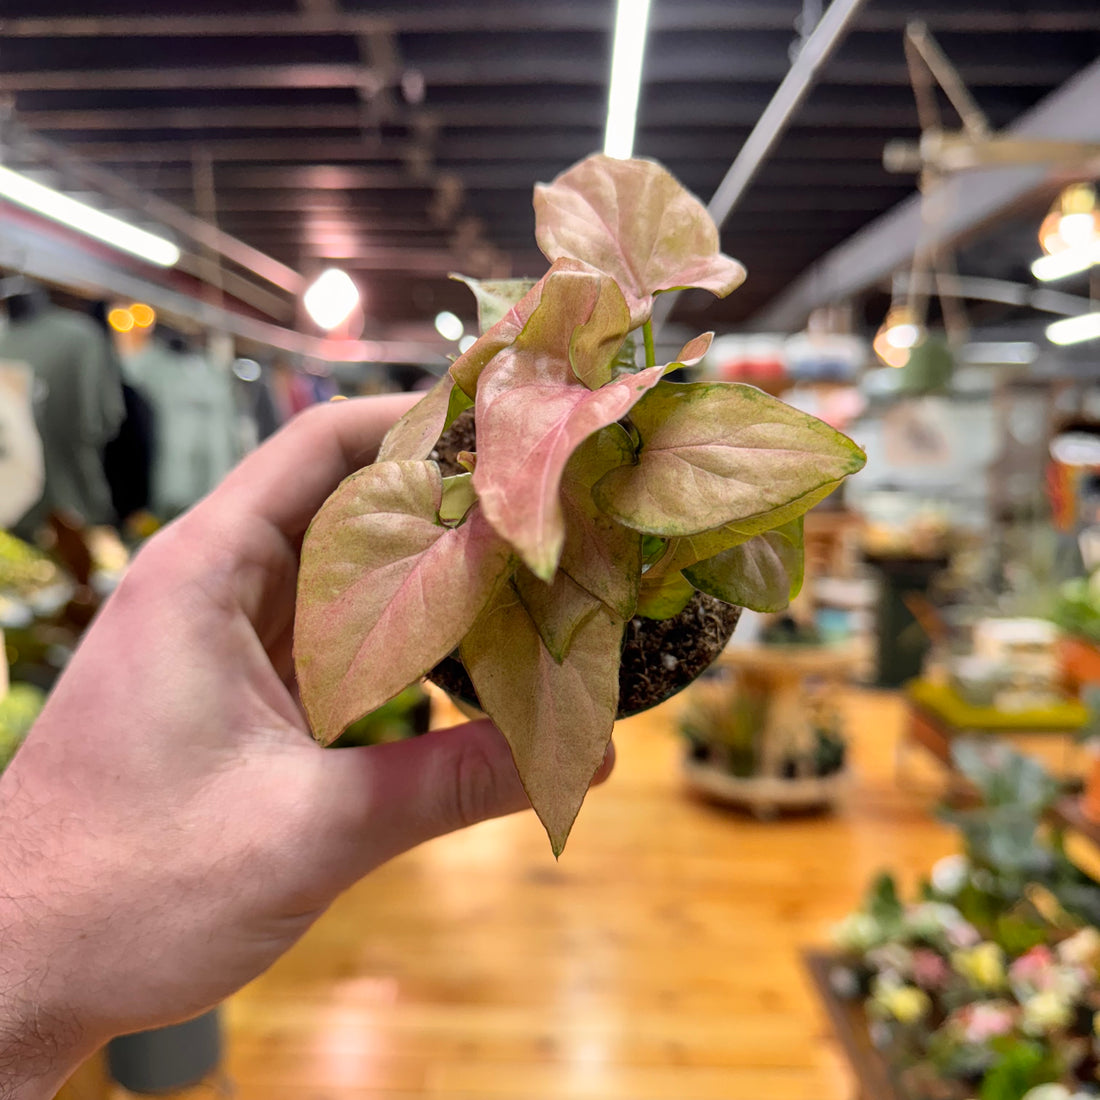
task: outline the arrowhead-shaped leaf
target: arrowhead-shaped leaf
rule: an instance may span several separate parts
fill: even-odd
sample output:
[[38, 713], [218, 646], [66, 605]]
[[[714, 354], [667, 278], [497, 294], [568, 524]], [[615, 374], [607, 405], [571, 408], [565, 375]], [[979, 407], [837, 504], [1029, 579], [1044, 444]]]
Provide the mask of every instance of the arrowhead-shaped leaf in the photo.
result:
[[518, 304], [536, 284], [536, 279], [519, 278], [504, 280], [481, 280], [459, 274], [452, 274], [449, 278], [465, 283], [474, 294], [478, 307], [479, 333], [484, 334], [505, 317], [509, 310]]
[[544, 645], [534, 623], [511, 583], [502, 587], [474, 625], [459, 650], [484, 709], [508, 740], [524, 787], [549, 836], [555, 855], [560, 855], [590, 783], [607, 750], [617, 709], [619, 664], [623, 622], [611, 616], [602, 605], [577, 629], [567, 658], [560, 665]]
[[592, 486], [609, 471], [634, 461], [634, 450], [628, 435], [620, 425], [612, 424], [592, 435], [578, 447], [567, 465], [562, 483], [561, 498], [565, 521], [565, 538], [559, 569], [603, 602], [618, 617], [626, 620], [634, 616], [638, 595], [642, 541], [641, 534], [616, 522], [598, 507], [592, 496]]
[[601, 605], [601, 601], [581, 587], [560, 568], [550, 583], [542, 581], [521, 564], [514, 577], [515, 588], [532, 619], [546, 647], [557, 662], [561, 663], [567, 655], [576, 631]]
[[596, 389], [611, 381], [616, 358], [630, 328], [630, 318], [626, 303], [617, 285], [610, 279], [601, 279], [598, 297], [588, 320], [573, 332], [569, 353], [570, 360], [575, 376], [590, 389]]
[[458, 523], [465, 517], [476, 501], [477, 497], [472, 484], [472, 474], [468, 473], [442, 478], [442, 499], [439, 509], [439, 517], [442, 522], [452, 526]]
[[774, 612], [783, 610], [800, 590], [804, 573], [803, 522], [800, 518], [764, 534], [755, 536], [740, 544], [687, 569], [684, 573], [695, 587], [719, 599], [760, 612]]
[[637, 609], [637, 614], [647, 618], [660, 620], [670, 618], [682, 611], [694, 596], [695, 588], [680, 572], [667, 572], [659, 574], [647, 572], [641, 579]]
[[754, 521], [766, 522], [769, 530], [804, 513], [865, 464], [865, 455], [851, 440], [822, 422], [752, 387], [734, 383], [679, 384], [663, 382], [636, 405], [631, 417], [643, 440], [637, 465], [612, 470], [595, 486], [594, 495], [601, 508], [621, 522], [645, 533], [667, 536], [690, 535], [729, 525], [750, 530]]
[[437, 519], [444, 489], [437, 465], [427, 462], [384, 462], [371, 465], [347, 478], [327, 501], [310, 526], [303, 545], [295, 623], [295, 658], [300, 694], [316, 738], [328, 745], [352, 722], [380, 706], [431, 669], [459, 643], [510, 568], [510, 550], [475, 509], [462, 527], [443, 527]]
[[535, 185], [536, 240], [545, 255], [553, 262], [566, 257], [580, 260], [611, 276], [622, 290], [630, 311], [632, 328], [644, 323], [649, 317], [656, 292], [684, 287], [701, 287], [723, 297], [738, 286], [746, 277], [742, 264], [720, 253], [719, 234], [704, 206], [658, 163], [642, 160], [621, 160], [595, 154], [562, 174], [551, 185]]
[[473, 481], [486, 517], [537, 576], [549, 581], [558, 565], [566, 533], [560, 491], [565, 464], [580, 443], [596, 431], [622, 418], [661, 377], [663, 366], [624, 376], [591, 391], [575, 377], [568, 357], [575, 330], [592, 316], [605, 278], [596, 274], [566, 272], [553, 275], [545, 282], [540, 302], [521, 335], [484, 370], [479, 383], [476, 410], [478, 458]]
[[680, 366], [693, 366], [699, 363], [705, 356], [709, 350], [714, 338], [714, 332], [707, 332], [689, 341], [679, 352], [676, 361]]
[[[377, 457], [377, 461], [421, 460], [427, 458], [442, 434], [462, 409], [452, 412], [455, 405], [456, 389], [453, 378], [448, 373], [439, 379], [426, 394], [393, 425], [384, 438]], [[463, 397], [461, 391], [457, 391], [457, 397]]]
[[541, 300], [543, 289], [550, 277], [561, 272], [592, 272], [585, 265], [573, 260], [564, 259], [553, 264], [549, 271], [537, 283], [464, 353], [457, 358], [450, 368], [450, 373], [459, 388], [471, 399], [475, 396], [479, 377], [482, 371], [500, 351], [510, 346], [523, 330]]

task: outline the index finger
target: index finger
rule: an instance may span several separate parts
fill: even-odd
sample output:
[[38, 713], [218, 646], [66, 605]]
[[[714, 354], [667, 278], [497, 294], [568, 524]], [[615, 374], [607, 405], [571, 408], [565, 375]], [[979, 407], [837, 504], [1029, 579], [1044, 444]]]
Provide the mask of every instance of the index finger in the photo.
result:
[[413, 393], [351, 399], [318, 406], [303, 412], [241, 462], [198, 508], [219, 515], [224, 508], [235, 523], [247, 517], [268, 522], [293, 541], [303, 534], [318, 509], [344, 478], [372, 461], [385, 434], [395, 421], [424, 395]]

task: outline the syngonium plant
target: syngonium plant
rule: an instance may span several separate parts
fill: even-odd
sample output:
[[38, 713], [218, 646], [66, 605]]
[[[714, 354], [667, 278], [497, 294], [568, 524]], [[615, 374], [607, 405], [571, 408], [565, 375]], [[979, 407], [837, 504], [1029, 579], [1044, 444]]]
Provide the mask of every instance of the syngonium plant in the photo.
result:
[[[592, 156], [535, 191], [536, 236], [551, 268], [537, 283], [476, 285], [484, 333], [385, 438], [376, 462], [345, 479], [316, 515], [302, 546], [294, 651], [301, 697], [317, 740], [329, 745], [348, 726], [457, 654], [481, 705], [508, 739], [521, 779], [558, 855], [606, 750], [619, 702], [620, 653], [627, 622], [677, 616], [699, 591], [731, 604], [762, 610], [780, 610], [802, 583], [802, 515], [866, 461], [858, 447], [831, 427], [745, 384], [674, 382], [670, 374], [703, 358], [713, 334], [690, 340], [673, 363], [656, 364], [650, 319], [656, 293], [697, 286], [724, 297], [745, 277], [740, 263], [720, 253], [718, 231], [701, 203], [656, 162]], [[452, 422], [472, 408], [477, 452], [461, 452], [451, 477], [431, 457]], [[633, 334], [642, 331], [646, 364], [635, 366]]]

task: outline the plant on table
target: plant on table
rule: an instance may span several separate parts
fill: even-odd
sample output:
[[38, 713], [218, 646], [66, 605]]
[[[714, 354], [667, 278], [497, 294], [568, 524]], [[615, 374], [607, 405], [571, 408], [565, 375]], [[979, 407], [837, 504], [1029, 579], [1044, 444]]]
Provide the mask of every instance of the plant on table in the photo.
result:
[[[656, 363], [650, 317], [656, 293], [695, 286], [724, 297], [743, 280], [742, 266], [719, 251], [718, 232], [702, 205], [657, 163], [593, 156], [535, 191], [536, 236], [552, 266], [537, 283], [474, 285], [482, 313], [496, 318], [435, 386], [389, 433], [374, 464], [347, 478], [317, 514], [303, 544], [294, 650], [301, 696], [315, 735], [324, 744], [456, 652], [483, 708], [503, 732], [556, 855], [560, 853], [593, 774], [603, 759], [619, 706], [620, 654], [628, 623], [677, 617], [700, 591], [727, 604], [771, 610], [786, 603], [801, 574], [801, 516], [865, 463], [861, 450], [832, 428], [746, 385], [674, 382], [672, 372], [701, 360], [713, 334], [692, 339], [672, 363]], [[451, 477], [431, 457], [456, 418], [469, 408], [476, 427], [476, 451], [461, 451]], [[634, 339], [641, 334], [645, 366], [635, 366]]]
[[1039, 765], [1003, 745], [958, 745], [955, 762], [979, 794], [980, 805], [947, 816], [963, 833], [965, 853], [938, 863], [918, 902], [904, 905], [889, 874], [878, 877], [860, 911], [849, 916], [834, 933], [847, 958], [834, 972], [834, 981], [845, 993], [863, 994], [872, 1038], [894, 1068], [907, 1096], [919, 1100], [1062, 1100], [1100, 1092], [1100, 934], [1096, 927], [1099, 887], [1069, 862], [1057, 843], [1046, 842], [1037, 828], [1058, 787]]

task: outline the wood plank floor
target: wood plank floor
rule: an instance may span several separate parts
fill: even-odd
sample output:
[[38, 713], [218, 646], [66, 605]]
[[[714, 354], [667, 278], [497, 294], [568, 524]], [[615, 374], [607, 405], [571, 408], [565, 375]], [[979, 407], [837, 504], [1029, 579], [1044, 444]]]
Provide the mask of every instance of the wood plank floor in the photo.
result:
[[[343, 897], [293, 951], [226, 1005], [228, 1077], [238, 1100], [771, 1100], [848, 1100], [853, 1091], [799, 963], [800, 948], [827, 942], [828, 928], [856, 903], [872, 874], [888, 865], [910, 881], [954, 845], [952, 835], [929, 816], [940, 785], [937, 771], [911, 759], [904, 791], [895, 785], [894, 750], [901, 723], [900, 703], [891, 695], [854, 691], [846, 702], [858, 778], [847, 807], [839, 816], [761, 823], [688, 798], [677, 775], [681, 746], [673, 731], [677, 702], [623, 723], [617, 731], [618, 767], [610, 783], [590, 795], [561, 862], [555, 865], [544, 836], [531, 815], [497, 822], [429, 844], [387, 866]], [[187, 1100], [217, 1095], [209, 1086], [187, 1092]]]

